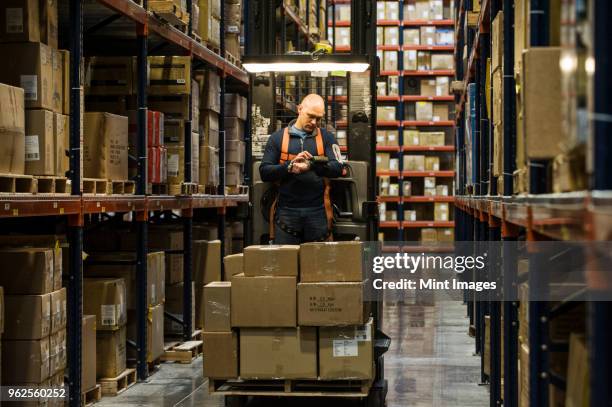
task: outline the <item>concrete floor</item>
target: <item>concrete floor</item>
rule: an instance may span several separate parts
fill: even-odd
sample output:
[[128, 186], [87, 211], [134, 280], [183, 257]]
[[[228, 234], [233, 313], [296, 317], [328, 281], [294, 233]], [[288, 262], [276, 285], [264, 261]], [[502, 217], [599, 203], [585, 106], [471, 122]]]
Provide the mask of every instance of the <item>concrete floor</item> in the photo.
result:
[[[480, 377], [480, 358], [473, 356], [474, 340], [467, 335], [468, 321], [465, 315], [465, 306], [458, 302], [427, 303], [421, 300], [410, 299], [402, 303], [384, 304], [384, 330], [392, 339], [391, 347], [385, 358], [385, 372], [389, 387], [387, 398], [387, 407], [447, 407], [476, 407], [489, 405], [488, 387], [478, 385]], [[207, 382], [202, 376], [202, 359], [200, 358], [190, 365], [165, 364], [145, 383], [137, 384], [116, 398], [103, 398], [98, 405], [118, 407], [137, 406], [202, 406], [211, 407], [224, 406], [223, 397], [208, 395]], [[262, 399], [251, 402], [248, 407], [295, 406], [313, 406], [313, 400], [298, 400], [282, 398], [277, 400], [271, 399]], [[338, 407], [350, 404], [336, 400], [316, 400], [317, 407], [333, 406]]]

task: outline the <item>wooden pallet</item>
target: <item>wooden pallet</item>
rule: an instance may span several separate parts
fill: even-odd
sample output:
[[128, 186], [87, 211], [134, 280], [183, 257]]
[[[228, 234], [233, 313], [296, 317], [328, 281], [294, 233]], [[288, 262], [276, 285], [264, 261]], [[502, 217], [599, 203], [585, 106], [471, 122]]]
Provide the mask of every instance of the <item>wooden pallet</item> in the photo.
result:
[[13, 194], [18, 193], [22, 193], [29, 194], [36, 193], [37, 189], [37, 181], [33, 176], [29, 175], [5, 174], [0, 174], [0, 193], [9, 193]]
[[198, 193], [198, 184], [194, 183], [186, 183], [184, 182], [180, 184], [167, 184], [168, 190], [168, 195], [192, 195]]
[[107, 193], [110, 194], [124, 195], [127, 194], [135, 194], [135, 181], [128, 181], [124, 180], [122, 181], [109, 181], [107, 187], [108, 188]]
[[217, 195], [218, 193], [218, 186], [210, 185], [200, 185], [198, 189], [198, 193], [200, 194], [213, 195]]
[[115, 396], [123, 392], [136, 383], [136, 370], [129, 368], [124, 370], [120, 375], [114, 378], [105, 378], [99, 379], [99, 384], [101, 387], [103, 396]]
[[83, 194], [94, 195], [103, 195], [107, 194], [108, 187], [107, 186], [107, 179], [87, 178], [83, 178], [82, 183], [83, 185], [82, 190]]
[[197, 42], [201, 44], [202, 42], [202, 37], [199, 35], [195, 33], [192, 33], [192, 38]]
[[96, 384], [93, 388], [89, 390], [82, 393], [81, 398], [81, 405], [85, 406], [89, 406], [101, 400], [102, 394], [102, 390], [100, 385]]
[[70, 186], [71, 184], [70, 180], [65, 177], [49, 176], [34, 176], [37, 181], [37, 193], [65, 194], [70, 194]]
[[156, 15], [170, 24], [183, 30], [188, 24], [189, 20], [189, 13], [184, 10], [180, 7], [172, 0], [150, 0], [148, 3], [148, 9]]
[[240, 67], [241, 65], [241, 59], [238, 57], [237, 57], [226, 51], [225, 53], [225, 57], [228, 61], [236, 66]]
[[189, 364], [203, 352], [203, 340], [191, 340], [177, 345], [175, 341], [166, 345], [164, 354], [161, 359], [162, 361], [169, 362], [175, 362]]
[[149, 184], [148, 188], [149, 186], [150, 188], [149, 193], [153, 195], [168, 195], [169, 191], [169, 187], [168, 184], [163, 183], [165, 184]]
[[238, 186], [226, 186], [226, 194], [229, 195], [243, 195], [248, 194], [249, 190], [249, 187], [245, 185], [240, 185]]
[[367, 397], [372, 384], [372, 380], [339, 380], [333, 381], [311, 380], [267, 380], [215, 379], [209, 378], [208, 382], [209, 386], [209, 394], [220, 394], [228, 396], [264, 396], [277, 397], [281, 396], [290, 397], [337, 397], [358, 398]]
[[221, 53], [219, 45], [212, 44], [207, 41], [205, 41], [204, 44], [208, 49], [215, 53], [219, 55], [221, 55]]

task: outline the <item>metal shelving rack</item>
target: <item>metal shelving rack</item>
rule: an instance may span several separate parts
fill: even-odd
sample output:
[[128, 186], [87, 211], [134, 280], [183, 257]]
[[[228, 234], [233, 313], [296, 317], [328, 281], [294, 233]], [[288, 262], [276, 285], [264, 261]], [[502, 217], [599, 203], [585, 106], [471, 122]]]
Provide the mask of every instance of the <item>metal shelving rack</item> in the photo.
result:
[[[594, 162], [590, 191], [555, 194], [543, 194], [532, 188], [530, 196], [512, 197], [512, 174], [515, 169], [514, 146], [516, 142], [514, 76], [513, 0], [481, 0], [481, 10], [473, 42], [468, 41], [463, 28], [469, 0], [462, 0], [456, 4], [457, 38], [456, 60], [461, 62], [463, 45], [468, 44], [468, 63], [467, 72], [457, 63], [457, 79], [465, 81], [463, 91], [457, 97], [457, 118], [458, 177], [455, 211], [457, 241], [494, 241], [509, 242], [524, 239], [528, 242], [549, 241], [607, 241], [612, 229], [612, 198], [610, 178], [610, 140], [603, 135], [610, 133], [610, 122], [593, 117], [593, 133], [597, 147]], [[475, 82], [482, 102], [485, 96], [486, 60], [491, 51], [490, 33], [492, 20], [502, 9], [504, 13], [504, 43], [503, 162], [504, 190], [497, 196], [495, 179], [489, 177], [492, 161], [493, 134], [489, 120], [481, 120], [473, 136], [480, 149], [473, 150], [480, 161], [472, 191], [468, 187], [465, 170], [466, 153], [464, 144], [467, 85]], [[489, 376], [481, 376], [491, 384], [490, 405], [518, 405], [518, 301], [477, 301], [467, 298], [469, 316], [474, 327], [477, 353], [484, 355], [484, 315], [489, 314], [491, 323], [491, 363]], [[551, 370], [550, 352], [559, 351], [567, 352], [567, 345], [552, 341], [549, 332], [549, 322], [570, 310], [581, 300], [601, 298], [600, 293], [610, 291], [610, 282], [596, 276], [587, 279], [586, 287], [579, 297], [568, 297], [557, 305], [541, 301], [531, 301], [529, 305], [529, 404], [541, 406], [549, 404], [549, 385], [563, 389], [567, 383]], [[588, 388], [591, 406], [608, 406], [612, 398], [611, 379], [612, 308], [609, 302], [587, 302], [586, 319], [590, 377]], [[609, 22], [612, 10], [608, 2], [591, 2], [595, 66], [593, 93], [594, 97], [593, 111], [606, 115], [612, 113], [612, 103], [608, 92], [610, 63]], [[504, 260], [501, 278], [505, 293], [516, 299], [517, 282], [528, 281], [530, 287], [544, 287], [546, 275], [536, 272], [546, 260], [537, 254], [529, 259], [529, 272], [526, 278], [517, 276], [517, 262]], [[548, 45], [548, 1], [530, 0], [532, 21], [531, 45]], [[504, 258], [514, 258], [511, 245], [504, 245], [499, 254]], [[502, 364], [501, 349], [502, 307], [504, 340], [503, 357], [503, 394], [501, 390]], [[477, 115], [486, 115], [483, 104], [477, 101]], [[493, 184], [489, 196], [488, 181]]]
[[[219, 235], [223, 243], [225, 212], [228, 207], [235, 207], [249, 200], [248, 195], [225, 195], [223, 164], [221, 166], [221, 184], [217, 195], [168, 196], [146, 195], [146, 113], [147, 107], [146, 84], [148, 44], [149, 36], [154, 34], [168, 44], [172, 44], [204, 66], [218, 71], [222, 78], [221, 104], [222, 108], [226, 81], [231, 81], [231, 88], [245, 94], [248, 90], [249, 77], [246, 72], [187, 35], [163, 22], [147, 10], [147, 0], [143, 0], [143, 7], [130, 0], [96, 0], [99, 4], [134, 23], [137, 42], [138, 82], [138, 171], [136, 195], [127, 196], [83, 196], [80, 189], [82, 178], [80, 171], [81, 152], [80, 148], [82, 115], [83, 74], [82, 67], [84, 27], [82, 19], [87, 5], [81, 0], [69, 0], [69, 50], [71, 54], [70, 73], [70, 163], [71, 195], [33, 196], [3, 194], [0, 198], [0, 219], [40, 217], [57, 217], [68, 224], [67, 234], [70, 245], [68, 284], [68, 338], [69, 406], [81, 405], [81, 355], [82, 294], [83, 270], [82, 257], [85, 216], [103, 213], [133, 213], [140, 242], [137, 251], [138, 328], [137, 337], [138, 360], [137, 367], [139, 381], [148, 377], [146, 358], [146, 294], [148, 217], [150, 213], [173, 210], [180, 212], [184, 227], [184, 286], [190, 288], [192, 267], [191, 251], [193, 216], [195, 209], [217, 208], [220, 229]], [[186, 341], [191, 338], [193, 328], [191, 324], [191, 290], [185, 289], [184, 330], [183, 335]], [[191, 119], [186, 125], [185, 179], [190, 181], [192, 163], [190, 159]], [[221, 130], [220, 143], [220, 162], [223, 163], [224, 137]], [[250, 166], [250, 153], [244, 166], [246, 171]], [[187, 6], [191, 9], [192, 0], [187, 0]], [[111, 18], [105, 23], [109, 24], [117, 18]], [[225, 48], [221, 37], [221, 50]]]
[[[454, 25], [454, 20], [416, 20], [412, 21], [404, 20], [404, 0], [399, 0], [399, 20], [377, 20], [377, 27], [383, 27], [396, 26], [400, 28], [399, 45], [377, 45], [377, 50], [388, 51], [398, 51], [398, 71], [380, 71], [379, 77], [392, 76], [399, 76], [399, 96], [377, 96], [377, 102], [390, 102], [397, 103], [396, 121], [377, 121], [377, 127], [398, 129], [399, 134], [398, 147], [377, 146], [376, 152], [388, 152], [397, 154], [400, 166], [398, 171], [380, 170], [376, 171], [377, 176], [384, 176], [397, 177], [399, 181], [399, 196], [378, 196], [378, 203], [388, 202], [397, 204], [397, 221], [388, 221], [380, 222], [379, 226], [383, 229], [397, 229], [397, 241], [404, 241], [404, 229], [411, 228], [436, 227], [454, 227], [454, 221], [443, 222], [423, 221], [410, 222], [403, 219], [404, 204], [417, 203], [443, 202], [454, 203], [454, 197], [414, 197], [404, 198], [403, 193], [403, 179], [408, 177], [413, 178], [435, 177], [448, 178], [456, 176], [454, 171], [403, 171], [403, 159], [404, 153], [417, 152], [454, 152], [456, 148], [452, 145], [438, 147], [418, 146], [403, 146], [403, 128], [408, 127], [422, 127], [447, 128], [455, 126], [455, 121], [414, 121], [404, 120], [404, 108], [406, 103], [419, 101], [440, 102], [451, 102], [455, 100], [454, 95], [438, 96], [404, 95], [404, 77], [422, 77], [455, 76], [455, 70], [443, 70], [411, 71], [403, 69], [403, 51], [413, 50], [434, 51], [453, 51], [455, 46], [404, 45], [402, 28], [427, 26], [450, 27]], [[350, 4], [350, 1], [338, 0], [331, 0], [332, 18], [327, 25], [335, 31], [336, 27], [350, 27], [350, 21], [336, 21], [335, 4]], [[350, 47], [338, 47], [334, 45], [336, 52], [351, 52]], [[335, 96], [331, 102], [346, 102], [346, 98]], [[338, 120], [335, 125], [339, 128], [346, 127], [346, 123]]]

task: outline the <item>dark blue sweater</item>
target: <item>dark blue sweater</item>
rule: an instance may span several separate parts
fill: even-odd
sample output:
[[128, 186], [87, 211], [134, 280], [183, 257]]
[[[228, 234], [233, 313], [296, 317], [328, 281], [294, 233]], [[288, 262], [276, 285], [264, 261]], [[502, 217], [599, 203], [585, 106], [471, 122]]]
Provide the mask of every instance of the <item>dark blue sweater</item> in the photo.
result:
[[[334, 178], [341, 176], [342, 170], [342, 165], [336, 158], [332, 146], [337, 143], [333, 135], [325, 130], [321, 129], [324, 145], [325, 154], [329, 160], [324, 166], [313, 166], [309, 171], [297, 175], [288, 172], [289, 161], [279, 165], [284, 128], [272, 134], [268, 140], [262, 161], [260, 165], [260, 176], [264, 182], [280, 182], [278, 207], [307, 208], [323, 206], [324, 182], [323, 177]], [[296, 155], [303, 151], [308, 151], [315, 157], [317, 153], [315, 135], [309, 135], [303, 139], [299, 136], [290, 133], [288, 154]]]

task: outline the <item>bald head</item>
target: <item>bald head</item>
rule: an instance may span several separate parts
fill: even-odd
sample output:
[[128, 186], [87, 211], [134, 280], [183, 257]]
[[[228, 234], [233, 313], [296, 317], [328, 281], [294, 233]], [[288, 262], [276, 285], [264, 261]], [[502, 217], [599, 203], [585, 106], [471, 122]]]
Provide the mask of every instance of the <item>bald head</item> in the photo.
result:
[[302, 102], [298, 107], [298, 117], [295, 124], [297, 127], [309, 133], [315, 130], [319, 125], [324, 115], [325, 109], [324, 99], [320, 96], [316, 94], [309, 94], [303, 98]]

